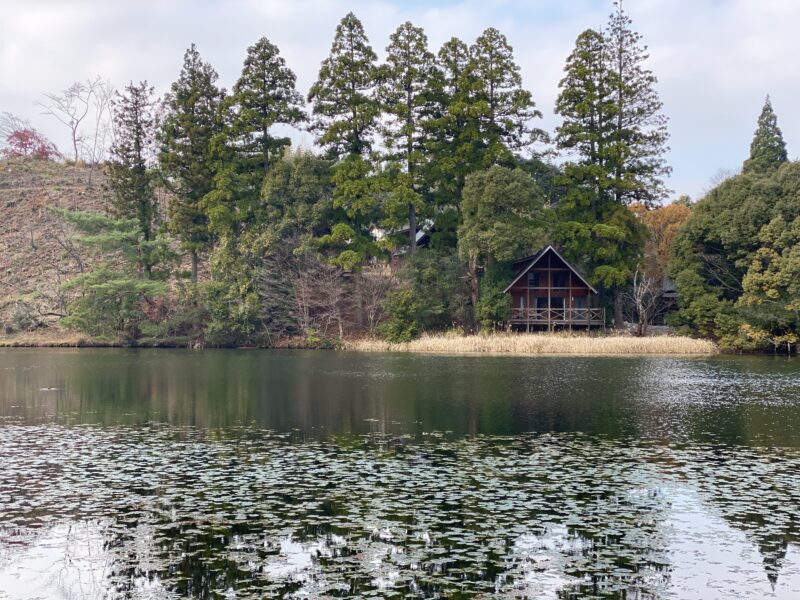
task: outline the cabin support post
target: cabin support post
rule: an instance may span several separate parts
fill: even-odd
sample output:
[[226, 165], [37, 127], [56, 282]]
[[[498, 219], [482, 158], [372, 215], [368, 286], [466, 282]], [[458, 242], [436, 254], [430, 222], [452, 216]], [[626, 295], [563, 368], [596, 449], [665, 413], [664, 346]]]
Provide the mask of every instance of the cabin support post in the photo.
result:
[[530, 293], [530, 282], [526, 276], [526, 309], [525, 307], [526, 313], [526, 319], [527, 326], [526, 328], [528, 334], [531, 330], [531, 316]]
[[548, 331], [551, 332], [553, 331], [552, 318], [552, 284], [553, 280], [551, 268], [551, 257], [549, 253], [547, 256], [547, 273], [548, 283], [547, 287], [548, 293], [548, 309], [547, 313], [548, 317]]

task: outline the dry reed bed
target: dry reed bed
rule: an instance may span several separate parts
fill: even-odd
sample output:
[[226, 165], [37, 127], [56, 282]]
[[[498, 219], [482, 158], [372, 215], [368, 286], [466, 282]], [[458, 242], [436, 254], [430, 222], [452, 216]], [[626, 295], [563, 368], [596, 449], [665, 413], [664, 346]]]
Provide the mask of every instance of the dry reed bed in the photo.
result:
[[345, 349], [368, 352], [409, 352], [455, 354], [568, 355], [685, 355], [712, 355], [719, 352], [717, 345], [710, 341], [674, 336], [637, 337], [618, 335], [596, 336], [571, 334], [495, 334], [462, 336], [446, 335], [426, 335], [407, 343], [391, 344], [382, 340], [365, 339], [346, 342]]

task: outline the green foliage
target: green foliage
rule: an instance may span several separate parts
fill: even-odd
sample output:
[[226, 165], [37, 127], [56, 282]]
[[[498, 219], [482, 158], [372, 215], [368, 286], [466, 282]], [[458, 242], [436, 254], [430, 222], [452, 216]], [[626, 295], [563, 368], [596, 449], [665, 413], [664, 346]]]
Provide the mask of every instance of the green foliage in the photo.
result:
[[374, 92], [377, 76], [376, 55], [370, 45], [361, 23], [351, 11], [341, 21], [337, 26], [329, 57], [322, 62], [317, 81], [312, 86], [308, 96], [313, 108], [312, 130], [318, 133], [318, 144], [326, 149], [331, 158], [340, 158], [347, 155], [361, 155], [369, 152], [372, 144], [372, 136], [376, 129], [379, 109]]
[[[158, 236], [153, 240], [145, 240], [136, 219], [115, 219], [101, 214], [51, 209], [79, 231], [76, 241], [98, 254], [108, 257], [96, 263], [90, 270], [79, 275], [65, 284], [64, 290], [80, 290], [80, 295], [69, 307], [69, 315], [62, 320], [64, 325], [101, 337], [120, 337], [131, 344], [140, 337], [144, 326], [158, 318], [157, 311], [159, 301], [167, 295], [168, 287], [166, 281], [171, 254], [165, 238]], [[148, 268], [141, 268], [144, 262]]]
[[770, 99], [768, 95], [758, 120], [758, 125], [751, 144], [749, 158], [744, 162], [743, 172], [747, 173], [752, 172], [763, 173], [777, 168], [787, 161], [787, 155], [786, 146], [780, 129], [777, 124], [777, 117], [772, 107]]
[[515, 165], [515, 154], [530, 148], [533, 143], [546, 138], [542, 130], [531, 127], [531, 121], [542, 114], [536, 109], [530, 93], [522, 87], [520, 69], [513, 58], [513, 50], [505, 37], [497, 29], [489, 28], [470, 46], [455, 38], [445, 43], [437, 54], [438, 67], [431, 77], [428, 95], [430, 115], [428, 122], [429, 133], [426, 145], [432, 157], [426, 174], [437, 205], [445, 207], [457, 206], [468, 174], [497, 164], [511, 166]]
[[373, 172], [371, 163], [359, 155], [352, 153], [332, 167], [333, 199], [333, 207], [338, 210], [336, 221], [332, 224], [330, 233], [320, 236], [319, 242], [322, 247], [339, 253], [331, 259], [332, 264], [336, 264], [347, 270], [352, 270], [363, 264], [367, 257], [377, 255], [379, 251], [371, 236], [371, 225], [378, 220], [379, 210], [378, 200], [380, 181]]
[[214, 141], [213, 149], [218, 165], [214, 189], [205, 200], [212, 228], [221, 235], [251, 225], [259, 226], [257, 211], [260, 207], [260, 194], [264, 178], [291, 142], [288, 137], [275, 137], [272, 132], [274, 125], [297, 125], [306, 120], [302, 97], [295, 89], [296, 76], [286, 65], [277, 47], [266, 38], [262, 38], [254, 45], [249, 47], [241, 75], [233, 88], [233, 94], [225, 101], [223, 109], [224, 127]]
[[434, 55], [428, 50], [427, 39], [422, 29], [405, 22], [391, 36], [386, 65], [382, 68], [378, 95], [387, 118], [382, 129], [383, 139], [387, 149], [384, 159], [388, 164], [385, 174], [392, 190], [384, 207], [387, 225], [400, 229], [408, 225], [408, 245], [412, 254], [416, 247], [417, 220], [420, 215], [427, 216], [428, 194], [425, 168], [431, 156], [424, 150], [429, 131], [431, 83], [435, 67]]
[[800, 214], [800, 163], [789, 162], [775, 170], [762, 173], [750, 171], [724, 181], [693, 206], [692, 215], [677, 236], [669, 269], [670, 276], [675, 282], [682, 302], [674, 322], [702, 335], [714, 336], [730, 347], [750, 347], [759, 339], [766, 345], [766, 334], [780, 336], [792, 328], [793, 290], [789, 281], [794, 268], [792, 249], [793, 224]]
[[266, 250], [257, 244], [249, 245], [246, 240], [225, 236], [215, 246], [210, 260], [213, 279], [202, 287], [203, 299], [209, 314], [209, 322], [206, 331], [206, 340], [211, 346], [249, 345], [257, 343], [261, 332], [261, 323], [260, 316], [261, 308], [256, 279], [260, 263]]
[[208, 225], [208, 217], [202, 203], [206, 195], [214, 188], [215, 168], [211, 153], [212, 139], [221, 132], [220, 107], [225, 93], [216, 87], [217, 73], [209, 64], [203, 62], [194, 44], [185, 53], [183, 66], [178, 80], [173, 83], [165, 101], [166, 114], [159, 135], [161, 148], [159, 158], [166, 185], [173, 193], [169, 208], [169, 228], [181, 241], [185, 249], [193, 255], [193, 281], [197, 278], [196, 268], [197, 254], [209, 248], [212, 240]]
[[458, 206], [466, 175], [481, 167], [481, 154], [480, 131], [473, 102], [479, 83], [475, 74], [469, 47], [461, 40], [453, 38], [442, 46], [437, 55], [437, 67], [432, 74], [429, 93], [431, 116], [426, 125], [428, 130], [426, 142], [427, 151], [432, 157], [427, 167], [427, 177], [429, 186], [433, 191], [435, 203], [440, 207]]
[[[609, 288], [617, 288], [626, 284], [632, 275], [640, 259], [646, 232], [642, 224], [630, 210], [616, 203], [609, 203], [601, 207], [592, 204], [592, 194], [578, 188], [570, 188], [558, 208], [558, 223], [556, 238], [569, 259], [585, 268], [591, 282]], [[567, 165], [566, 172], [570, 173], [572, 167]]]
[[531, 121], [542, 116], [540, 111], [536, 110], [531, 93], [523, 88], [520, 70], [513, 57], [513, 50], [504, 35], [494, 28], [487, 28], [470, 48], [471, 67], [470, 71], [475, 80], [475, 94], [472, 101], [478, 120], [478, 128], [484, 155], [482, 161], [484, 168], [494, 164], [512, 162], [512, 153], [526, 149], [535, 141], [546, 137], [542, 130], [531, 128]]
[[113, 109], [115, 140], [111, 147], [107, 170], [108, 183], [113, 195], [111, 203], [114, 215], [120, 218], [132, 218], [138, 221], [140, 231], [145, 240], [152, 240], [155, 235], [157, 216], [154, 194], [154, 174], [150, 164], [154, 155], [156, 126], [155, 103], [153, 96], [153, 87], [143, 81], [138, 84], [131, 83], [125, 87], [125, 94], [117, 93]]
[[509, 318], [511, 310], [511, 300], [509, 295], [504, 293], [504, 289], [512, 279], [511, 269], [506, 265], [495, 263], [487, 268], [481, 281], [479, 301], [475, 310], [477, 320], [484, 331], [490, 331], [498, 329]]
[[800, 335], [800, 216], [789, 224], [779, 214], [762, 228], [759, 234], [760, 247], [754, 254], [742, 283], [743, 292], [736, 305], [748, 326], [740, 328], [745, 337], [759, 341], [767, 341], [775, 347], [785, 344], [796, 344]]
[[469, 289], [466, 284], [467, 272], [465, 266], [453, 248], [442, 249], [421, 249], [411, 258], [399, 274], [403, 287], [411, 290], [416, 300], [418, 310], [417, 314], [418, 324], [421, 330], [433, 331], [454, 328], [467, 329], [473, 320]]
[[543, 207], [544, 201], [543, 194], [530, 175], [519, 169], [510, 169], [496, 165], [486, 170], [471, 174], [466, 180], [461, 207], [462, 222], [458, 229], [459, 251], [463, 258], [480, 263], [497, 261], [507, 262], [526, 254], [544, 243], [547, 233], [547, 222]]
[[387, 319], [377, 327], [377, 331], [383, 338], [392, 343], [404, 343], [412, 340], [419, 336], [422, 331], [422, 314], [423, 310], [414, 292], [410, 289], [401, 289], [389, 293], [385, 302], [384, 308]]
[[143, 325], [149, 321], [149, 311], [155, 305], [155, 301], [166, 296], [168, 289], [166, 282], [137, 277], [130, 273], [118, 270], [106, 261], [98, 264], [90, 271], [74, 278], [65, 285], [65, 290], [79, 290], [82, 294], [70, 306], [70, 314], [61, 320], [63, 325], [103, 338], [121, 337], [125, 341], [131, 343], [136, 341], [141, 335]]
[[[217, 85], [217, 74], [192, 45], [185, 53], [182, 71], [166, 96], [158, 143], [159, 180], [150, 163], [155, 113], [148, 84], [130, 84], [116, 106], [115, 120], [120, 136], [113, 149], [109, 171], [114, 197], [114, 216], [62, 213], [81, 233], [81, 243], [105, 255], [96, 268], [70, 283], [82, 292], [67, 322], [106, 335], [122, 335], [131, 340], [177, 338], [192, 344], [228, 345], [273, 343], [282, 336], [304, 337], [321, 344], [335, 329], [341, 337], [350, 325], [364, 326], [363, 311], [367, 311], [370, 331], [380, 320], [381, 297], [395, 285], [394, 277], [369, 282], [360, 270], [371, 261], [378, 263], [399, 245], [411, 245], [399, 274], [400, 288], [388, 295], [383, 333], [392, 341], [410, 339], [423, 331], [450, 327], [495, 329], [508, 315], [508, 297], [501, 292], [512, 278], [504, 265], [541, 247], [553, 235], [598, 284], [617, 291], [627, 282], [641, 255], [644, 229], [627, 206], [636, 201], [649, 205], [664, 195], [666, 126], [652, 73], [645, 68], [646, 50], [619, 6], [603, 33], [584, 31], [568, 60], [556, 109], [563, 119], [556, 136], [558, 147], [573, 159], [562, 166], [546, 162], [532, 150], [548, 136], [534, 125], [540, 117], [506, 37], [489, 27], [470, 45], [453, 37], [433, 56], [424, 31], [406, 21], [389, 37], [385, 63], [380, 66], [360, 21], [350, 12], [338, 24], [331, 48], [306, 99], [311, 105], [311, 127], [325, 156], [292, 151], [283, 128], [300, 126], [306, 118], [294, 73], [266, 37], [249, 47], [240, 76], [229, 97]], [[738, 294], [717, 294], [701, 273], [686, 272], [681, 281], [698, 289], [697, 318], [711, 318], [709, 327], [737, 329]], [[159, 237], [154, 187], [160, 181], [169, 194], [167, 229], [192, 257], [192, 286], [175, 280], [167, 297], [172, 256], [166, 239]], [[780, 133], [774, 119], [763, 115], [753, 153], [766, 157]], [[756, 237], [765, 223], [760, 215], [741, 215], [735, 226]], [[749, 247], [727, 259], [740, 271], [751, 263]], [[210, 280], [197, 285], [199, 255], [208, 255]], [[416, 234], [421, 222], [430, 234], [429, 248], [416, 250]]]
[[[662, 112], [663, 105], [655, 88], [658, 79], [645, 65], [648, 58], [647, 47], [641, 45], [641, 35], [632, 30], [630, 17], [622, 10], [622, 2], [615, 2], [617, 9], [611, 16], [605, 32], [606, 49], [603, 58], [608, 76], [608, 86], [615, 105], [612, 116], [611, 134], [604, 152], [608, 159], [605, 165], [611, 179], [611, 189], [616, 201], [628, 204], [634, 202], [649, 205], [663, 198], [667, 193], [662, 178], [672, 172], [663, 157], [668, 149], [667, 119]], [[599, 99], [602, 108], [607, 104], [607, 98], [603, 94]]]
[[308, 237], [320, 231], [334, 219], [333, 196], [333, 184], [331, 180], [331, 162], [306, 151], [287, 152], [274, 164], [264, 179], [259, 206], [255, 214], [255, 220], [264, 230], [264, 235], [270, 244], [282, 238], [298, 236]]
[[665, 195], [662, 178], [671, 171], [663, 159], [668, 137], [662, 106], [655, 89], [656, 77], [644, 66], [648, 57], [640, 35], [632, 30], [630, 20], [618, 2], [604, 33], [589, 29], [580, 34], [566, 64], [556, 108], [563, 120], [556, 132], [557, 147], [573, 154], [575, 158], [564, 165], [563, 175], [557, 182], [566, 189], [558, 208], [558, 225], [555, 236], [567, 258], [586, 269], [591, 283], [607, 288], [614, 298], [615, 325], [622, 325], [621, 287], [627, 284], [642, 255], [645, 238], [643, 227], [625, 206], [635, 202], [649, 207]]

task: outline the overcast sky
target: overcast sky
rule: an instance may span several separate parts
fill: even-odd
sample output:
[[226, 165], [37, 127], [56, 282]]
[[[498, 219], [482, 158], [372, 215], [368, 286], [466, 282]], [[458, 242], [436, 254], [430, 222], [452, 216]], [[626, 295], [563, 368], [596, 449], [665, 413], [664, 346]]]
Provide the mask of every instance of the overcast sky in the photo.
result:
[[[277, 45], [298, 78], [298, 89], [305, 94], [316, 77], [320, 61], [327, 55], [337, 21], [351, 9], [363, 22], [372, 45], [382, 58], [390, 33], [406, 19], [426, 29], [433, 51], [453, 35], [471, 43], [485, 27], [494, 26], [508, 37], [522, 70], [523, 82], [544, 114], [542, 126], [551, 131], [558, 122], [552, 111], [563, 66], [578, 34], [587, 27], [601, 28], [613, 6], [610, 0], [75, 0], [0, 0], [0, 111], [9, 111], [27, 118], [65, 149], [68, 141], [60, 126], [34, 105], [42, 92], [60, 90], [77, 80], [100, 74], [120, 87], [130, 80], [148, 79], [161, 94], [178, 75], [186, 46], [195, 41], [204, 59], [215, 65], [222, 85], [229, 89], [238, 76], [247, 47], [264, 35]], [[658, 89], [670, 120], [671, 148], [668, 159], [674, 170], [667, 185], [677, 193], [698, 198], [720, 170], [737, 170], [745, 158], [765, 95], [770, 93], [792, 159], [800, 154], [800, 35], [800, 0], [625, 0], [625, 5], [651, 54], [649, 65], [659, 79]], [[298, 134], [295, 141], [309, 148], [314, 142], [309, 134]]]

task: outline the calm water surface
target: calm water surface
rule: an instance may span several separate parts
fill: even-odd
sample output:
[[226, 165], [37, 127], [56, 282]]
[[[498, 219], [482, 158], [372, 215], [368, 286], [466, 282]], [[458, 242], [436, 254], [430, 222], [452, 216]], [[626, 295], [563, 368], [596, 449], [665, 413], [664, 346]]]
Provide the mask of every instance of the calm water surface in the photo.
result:
[[330, 598], [334, 597], [459, 598], [800, 598], [800, 360], [730, 357], [709, 359], [457, 357], [286, 351], [46, 350], [0, 350], [0, 598]]

